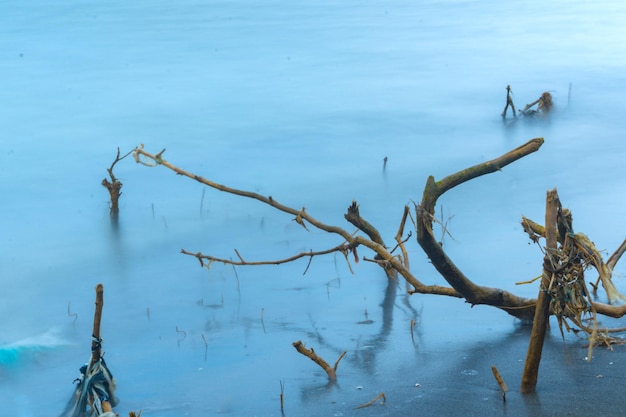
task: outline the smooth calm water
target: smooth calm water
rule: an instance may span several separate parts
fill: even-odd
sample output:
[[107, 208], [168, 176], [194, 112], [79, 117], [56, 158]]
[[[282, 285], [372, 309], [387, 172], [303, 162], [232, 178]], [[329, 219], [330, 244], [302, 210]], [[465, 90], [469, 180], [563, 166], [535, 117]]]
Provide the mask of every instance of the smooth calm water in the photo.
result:
[[[178, 251], [183, 248], [234, 260], [236, 248], [247, 260], [273, 260], [341, 244], [337, 238], [315, 230], [305, 231], [288, 217], [254, 202], [211, 190], [164, 169], [138, 166], [129, 156], [114, 168], [124, 184], [119, 228], [110, 224], [107, 192], [100, 184], [118, 149], [124, 154], [143, 142], [150, 153], [166, 148], [165, 160], [222, 184], [267, 195], [295, 208], [305, 207], [316, 219], [352, 230], [342, 217], [352, 200], [359, 202], [361, 213], [392, 243], [404, 205], [419, 201], [428, 174], [438, 178], [501, 154], [539, 135], [547, 140], [541, 150], [498, 173], [467, 183], [443, 196], [440, 207], [454, 239], [446, 238], [446, 249], [466, 274], [479, 282], [534, 297], [537, 287], [513, 284], [539, 274], [542, 253], [526, 239], [519, 224], [522, 214], [542, 222], [546, 190], [557, 187], [564, 205], [574, 212], [575, 225], [610, 255], [624, 239], [625, 158], [626, 6], [620, 2], [507, 2], [485, 1], [414, 2], [201, 2], [26, 2], [3, 2], [0, 17], [1, 131], [0, 302], [0, 343], [8, 353], [0, 365], [0, 405], [16, 416], [58, 415], [69, 397], [78, 369], [88, 357], [96, 283], [106, 286], [102, 330], [107, 361], [118, 380], [121, 416], [143, 408], [145, 416], [279, 415], [280, 380], [284, 382], [286, 415], [351, 415], [353, 408], [384, 391], [389, 398], [386, 408], [366, 408], [358, 413], [398, 415], [419, 404], [476, 403], [478, 412], [502, 404], [492, 377], [473, 359], [490, 355], [489, 348], [512, 352], [505, 366], [520, 374], [527, 335], [511, 318], [496, 310], [432, 296], [404, 296], [403, 285], [389, 287], [382, 271], [364, 260], [348, 269], [342, 257], [316, 257], [308, 269], [306, 260], [280, 266], [233, 268], [216, 264], [208, 271]], [[504, 126], [500, 117], [510, 83], [519, 109], [550, 90], [557, 108], [549, 121]], [[290, 345], [300, 339], [330, 362], [348, 350], [338, 369], [338, 386], [327, 387], [324, 373]], [[576, 340], [569, 340], [565, 354], [555, 333], [554, 365], [575, 371], [584, 354]], [[413, 239], [410, 248], [412, 271], [426, 283], [442, 283]], [[624, 268], [618, 264], [615, 281], [623, 289]], [[412, 319], [418, 323], [412, 340], [409, 330]], [[448, 391], [457, 382], [467, 388]], [[514, 392], [518, 377], [508, 380]], [[617, 353], [605, 361], [622, 360]]]

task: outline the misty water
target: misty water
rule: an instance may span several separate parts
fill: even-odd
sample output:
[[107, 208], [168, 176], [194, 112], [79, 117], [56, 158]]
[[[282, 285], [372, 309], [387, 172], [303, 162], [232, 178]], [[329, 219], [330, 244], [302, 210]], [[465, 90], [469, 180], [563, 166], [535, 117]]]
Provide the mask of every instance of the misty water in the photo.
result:
[[[343, 243], [339, 237], [300, 226], [289, 216], [254, 201], [219, 192], [160, 167], [146, 168], [129, 157], [116, 164], [114, 174], [124, 183], [118, 226], [111, 224], [107, 191], [100, 184], [120, 148], [122, 155], [141, 144], [176, 166], [222, 184], [266, 195], [326, 223], [353, 230], [342, 216], [354, 199], [362, 216], [379, 229], [388, 245], [393, 243], [404, 205], [419, 202], [428, 175], [439, 178], [500, 155], [535, 137], [545, 137], [543, 148], [497, 173], [473, 180], [443, 195], [437, 208], [451, 235], [444, 238], [444, 247], [461, 269], [474, 281], [534, 298], [538, 285], [515, 286], [540, 274], [543, 254], [520, 229], [521, 215], [543, 223], [546, 191], [557, 186], [562, 203], [573, 211], [575, 226], [609, 256], [624, 239], [625, 158], [626, 4], [617, 1], [579, 2], [415, 1], [370, 2], [354, 1], [258, 2], [246, 1], [4, 2], [0, 16], [1, 129], [0, 294], [0, 405], [13, 416], [57, 416], [68, 402], [79, 367], [89, 359], [96, 283], [105, 285], [102, 336], [107, 362], [118, 381], [119, 415], [142, 409], [144, 416], [281, 415], [279, 396], [284, 383], [285, 415], [407, 415], [409, 410], [448, 405], [453, 409], [436, 415], [492, 415], [504, 406], [488, 365], [496, 364], [510, 385], [515, 405], [529, 329], [499, 310], [438, 296], [406, 295], [404, 283], [390, 284], [381, 269], [362, 258], [374, 256], [362, 247], [358, 264], [333, 254], [276, 266], [236, 267], [215, 263], [207, 270], [180, 249], [236, 260], [236, 249], [246, 261], [280, 260], [302, 252], [328, 249]], [[580, 392], [625, 359], [623, 350], [598, 350], [590, 365], [582, 341], [568, 334], [564, 342], [554, 325], [543, 358], [553, 369], [540, 375], [537, 398], [552, 399], [542, 410], [562, 409], [580, 400]], [[548, 90], [556, 107], [549, 120], [504, 124], [501, 117], [509, 84], [518, 109]], [[291, 346], [300, 339], [332, 364], [344, 350], [348, 352], [338, 367], [338, 384], [329, 386], [325, 373]], [[413, 273], [426, 284], [444, 284], [412, 236], [407, 244]], [[353, 411], [383, 391], [388, 403]], [[623, 266], [618, 264], [614, 277], [617, 287], [626, 291]]]

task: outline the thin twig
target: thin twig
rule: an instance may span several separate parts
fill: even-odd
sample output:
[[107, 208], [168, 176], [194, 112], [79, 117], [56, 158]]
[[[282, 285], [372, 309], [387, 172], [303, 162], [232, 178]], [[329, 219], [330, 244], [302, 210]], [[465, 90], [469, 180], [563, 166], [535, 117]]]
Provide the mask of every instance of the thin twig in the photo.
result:
[[71, 306], [71, 302], [68, 302], [68, 308], [67, 306], [68, 315], [69, 317], [73, 317], [73, 323], [75, 323], [77, 319], [78, 315], [77, 313], [71, 313], [70, 306]]
[[284, 411], [284, 389], [285, 385], [283, 380], [280, 380], [280, 401], [281, 411]]
[[206, 339], [204, 333], [202, 333], [201, 336], [205, 345], [205, 353], [204, 358], [205, 362], [207, 361], [208, 349], [208, 344]]
[[266, 331], [264, 323], [264, 308], [262, 308], [261, 311], [261, 322], [264, 334], [265, 332], [266, 334]]
[[320, 251], [315, 251], [303, 252], [283, 259], [264, 261], [246, 261], [235, 248], [235, 252], [240, 261], [225, 259], [203, 254], [200, 252], [193, 253], [181, 248], [181, 253], [187, 255], [192, 256], [197, 258], [203, 267], [209, 266], [210, 262], [218, 262], [226, 265], [243, 266], [273, 265], [277, 265], [292, 262], [298, 259], [307, 257], [312, 258], [313, 256], [324, 255], [336, 252], [344, 252], [349, 251], [349, 247], [346, 243], [332, 248]]

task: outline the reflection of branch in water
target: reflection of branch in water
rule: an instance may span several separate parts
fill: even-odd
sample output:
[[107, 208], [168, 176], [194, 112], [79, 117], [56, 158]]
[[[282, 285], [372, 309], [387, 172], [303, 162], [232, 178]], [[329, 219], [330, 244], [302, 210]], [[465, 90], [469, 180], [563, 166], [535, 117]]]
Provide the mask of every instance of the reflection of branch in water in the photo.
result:
[[413, 319], [411, 319], [410, 326], [410, 332], [413, 345], [415, 346], [414, 329], [416, 326], [417, 322]]
[[386, 339], [392, 328], [393, 318], [393, 312], [396, 298], [398, 283], [395, 279], [388, 279], [388, 283], [383, 301], [381, 304], [382, 310], [382, 318], [383, 324], [380, 336], [385, 336], [384, 339]]
[[375, 374], [376, 356], [378, 353], [383, 351], [386, 346], [393, 324], [393, 315], [395, 306], [395, 302], [397, 294], [398, 282], [393, 279], [388, 279], [384, 299], [380, 305], [382, 308], [382, 325], [379, 332], [362, 342], [361, 338], [357, 338], [357, 343], [355, 347], [355, 354], [351, 356], [350, 362], [354, 363], [366, 372], [370, 374]]
[[201, 334], [205, 347], [205, 350], [204, 359], [206, 363], [208, 351], [208, 344], [206, 339], [204, 333]]
[[323, 337], [316, 326], [316, 324], [313, 318], [309, 312], [308, 316], [312, 326], [314, 330], [313, 332], [307, 332], [310, 336], [311, 337], [315, 338], [319, 344], [325, 345], [326, 344]]
[[330, 300], [330, 289], [331, 287], [336, 288], [341, 288], [341, 281], [339, 277], [337, 277], [329, 281], [324, 285], [326, 285], [327, 295], [328, 300]]
[[419, 311], [413, 307], [410, 303], [410, 299], [408, 295], [404, 295], [402, 304], [408, 309], [408, 312], [405, 311], [410, 319], [410, 329], [411, 339], [414, 347], [418, 347], [415, 340], [415, 335], [421, 336], [421, 317], [423, 309], [423, 304]]

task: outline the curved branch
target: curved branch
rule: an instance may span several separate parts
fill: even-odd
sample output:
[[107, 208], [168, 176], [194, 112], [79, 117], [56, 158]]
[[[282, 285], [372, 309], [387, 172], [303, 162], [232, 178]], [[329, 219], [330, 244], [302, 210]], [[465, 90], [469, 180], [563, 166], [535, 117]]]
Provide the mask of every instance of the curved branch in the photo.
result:
[[615, 252], [610, 256], [606, 263], [608, 267], [612, 270], [616, 267], [615, 266], [621, 257], [626, 251], [626, 239], [625, 239]]
[[463, 296], [472, 305], [485, 304], [497, 307], [516, 317], [526, 319], [533, 319], [536, 300], [523, 298], [503, 290], [477, 285], [463, 274], [447, 255], [434, 236], [432, 227], [434, 219], [435, 207], [438, 198], [447, 191], [467, 181], [496, 171], [538, 150], [544, 142], [543, 138], [535, 138], [523, 145], [493, 160], [485, 162], [463, 170], [446, 177], [440, 181], [435, 181], [434, 177], [429, 177], [425, 187], [421, 204], [415, 206], [417, 222], [417, 240], [437, 270], [455, 290]]

